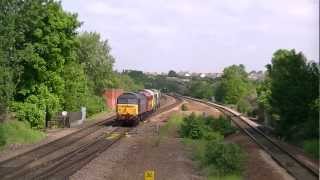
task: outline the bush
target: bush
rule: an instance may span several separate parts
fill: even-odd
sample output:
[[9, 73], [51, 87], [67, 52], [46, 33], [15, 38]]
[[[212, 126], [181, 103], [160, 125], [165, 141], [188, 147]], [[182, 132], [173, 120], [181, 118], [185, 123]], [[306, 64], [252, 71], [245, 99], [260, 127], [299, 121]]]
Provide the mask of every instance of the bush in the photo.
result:
[[97, 96], [91, 95], [93, 96], [88, 97], [86, 103], [87, 112], [88, 116], [90, 116], [94, 114], [105, 110], [106, 108], [105, 109], [105, 104], [102, 98]]
[[310, 140], [305, 140], [303, 144], [303, 148], [305, 151], [306, 152], [315, 158], [319, 159], [319, 140], [317, 139], [314, 139]]
[[180, 131], [179, 131], [181, 136], [184, 137], [194, 139], [200, 139], [203, 137], [204, 133], [204, 125], [200, 118], [198, 117], [193, 113], [191, 115], [186, 117], [183, 119], [183, 123], [181, 125]]
[[12, 104], [11, 109], [11, 110], [15, 112], [15, 117], [20, 121], [25, 121], [30, 123], [31, 127], [42, 128], [45, 126], [45, 111], [39, 108], [36, 104], [28, 103], [22, 103], [16, 102]]
[[186, 104], [182, 104], [181, 109], [183, 111], [187, 111], [188, 110], [188, 106], [187, 108]]
[[209, 123], [211, 128], [215, 131], [220, 133], [226, 136], [235, 132], [237, 130], [231, 125], [231, 121], [230, 119], [223, 116], [221, 116], [217, 119], [212, 119], [214, 120], [207, 119], [207, 123]]
[[218, 175], [235, 174], [240, 172], [243, 168], [245, 157], [244, 153], [238, 145], [234, 144], [226, 144], [220, 141], [220, 142], [216, 141], [212, 141], [207, 144], [205, 154], [206, 159], [206, 163], [209, 167], [209, 165], [214, 166]]
[[224, 135], [230, 134], [236, 130], [231, 125], [230, 119], [223, 117], [216, 118], [212, 117], [196, 116], [193, 112], [191, 115], [184, 118], [179, 131], [181, 136], [184, 137], [183, 142], [189, 146], [192, 150], [193, 159], [197, 161], [204, 172], [210, 178], [215, 178], [220, 179], [220, 177], [231, 177], [234, 179], [241, 179], [239, 173], [243, 170], [245, 157], [244, 153], [238, 145], [234, 144], [227, 144], [223, 142]]
[[225, 116], [220, 116], [219, 118], [215, 118], [211, 116], [206, 117], [202, 116], [197, 116], [193, 113], [189, 116], [185, 117], [181, 126], [180, 132], [180, 136], [195, 139], [199, 139], [205, 136], [206, 139], [217, 135], [213, 135], [212, 132], [219, 133], [225, 136], [235, 132], [236, 129], [231, 125], [231, 120], [224, 117]]
[[55, 95], [49, 92], [48, 88], [44, 85], [40, 85], [35, 88], [34, 93], [37, 95], [31, 95], [26, 98], [25, 102], [13, 102], [11, 103], [10, 110], [15, 113], [17, 119], [21, 121], [25, 121], [29, 123], [31, 127], [40, 128], [44, 128], [45, 124], [46, 118], [50, 119], [54, 113], [56, 113], [60, 108], [59, 98]]
[[204, 135], [204, 139], [210, 141], [220, 142], [224, 139], [223, 135], [219, 134], [221, 133], [215, 132], [206, 132]]

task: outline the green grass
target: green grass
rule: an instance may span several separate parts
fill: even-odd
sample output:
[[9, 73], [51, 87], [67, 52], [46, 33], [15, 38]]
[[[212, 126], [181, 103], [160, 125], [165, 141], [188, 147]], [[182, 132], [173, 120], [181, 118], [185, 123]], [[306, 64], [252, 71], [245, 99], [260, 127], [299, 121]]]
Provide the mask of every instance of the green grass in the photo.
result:
[[160, 136], [168, 136], [176, 134], [176, 133], [180, 128], [181, 123], [182, 125], [183, 120], [183, 116], [180, 114], [173, 114], [169, 119], [165, 125], [160, 128], [159, 132]]
[[0, 124], [0, 146], [1, 150], [4, 146], [11, 144], [27, 144], [34, 143], [39, 141], [45, 137], [44, 133], [38, 130], [32, 129], [29, 124], [19, 121], [11, 121]]
[[103, 111], [92, 115], [87, 118], [87, 121], [93, 121], [97, 119], [97, 117], [98, 117], [105, 114], [109, 113], [112, 111], [109, 109], [107, 109]]
[[220, 176], [222, 177], [214, 176], [210, 176], [209, 175], [208, 180], [242, 180], [243, 178], [241, 176], [237, 175], [227, 175], [225, 176]]
[[313, 139], [311, 140], [305, 140], [303, 143], [303, 148], [305, 152], [309, 154], [313, 157], [317, 159], [319, 159], [319, 140], [317, 139]]
[[242, 176], [237, 174], [231, 174], [220, 176], [217, 175], [216, 168], [212, 165], [205, 165], [207, 160], [206, 159], [206, 148], [209, 141], [207, 140], [202, 139], [200, 140], [196, 140], [187, 138], [183, 138], [182, 142], [190, 149], [191, 149], [191, 153], [192, 159], [199, 168], [200, 169], [202, 170], [203, 174], [207, 175], [208, 180], [241, 180], [242, 178]]
[[183, 116], [180, 114], [173, 114], [169, 119], [165, 125], [160, 127], [159, 130], [159, 136], [155, 137], [154, 141], [154, 145], [155, 147], [159, 146], [159, 145], [161, 141], [164, 137], [170, 137], [168, 136], [174, 137], [177, 133], [178, 129], [180, 128], [180, 124], [181, 124], [183, 120]]
[[207, 141], [208, 140], [196, 140], [187, 138], [183, 138], [182, 141], [184, 144], [192, 150], [192, 160], [196, 161], [196, 162], [200, 167], [200, 163], [201, 164], [205, 162], [205, 152]]

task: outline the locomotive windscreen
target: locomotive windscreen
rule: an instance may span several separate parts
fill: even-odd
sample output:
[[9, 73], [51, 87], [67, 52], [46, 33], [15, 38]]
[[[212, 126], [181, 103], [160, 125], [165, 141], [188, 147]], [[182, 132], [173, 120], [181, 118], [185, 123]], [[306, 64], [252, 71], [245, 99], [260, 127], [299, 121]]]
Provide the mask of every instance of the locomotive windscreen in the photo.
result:
[[123, 98], [119, 98], [118, 100], [118, 104], [138, 104], [138, 99], [133, 99]]

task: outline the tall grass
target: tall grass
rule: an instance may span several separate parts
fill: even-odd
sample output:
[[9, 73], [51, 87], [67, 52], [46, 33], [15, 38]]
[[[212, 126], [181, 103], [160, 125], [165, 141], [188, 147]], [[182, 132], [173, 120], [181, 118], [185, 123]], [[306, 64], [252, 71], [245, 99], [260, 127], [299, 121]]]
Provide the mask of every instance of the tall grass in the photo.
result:
[[32, 129], [28, 123], [20, 121], [8, 121], [10, 122], [1, 123], [0, 126], [0, 148], [2, 148], [7, 145], [12, 144], [27, 144], [34, 143], [44, 138], [45, 134], [42, 132], [38, 130]]
[[319, 159], [319, 141], [318, 139], [314, 139], [312, 140], [305, 140], [303, 143], [303, 147], [304, 151], [311, 155], [313, 157], [317, 159]]

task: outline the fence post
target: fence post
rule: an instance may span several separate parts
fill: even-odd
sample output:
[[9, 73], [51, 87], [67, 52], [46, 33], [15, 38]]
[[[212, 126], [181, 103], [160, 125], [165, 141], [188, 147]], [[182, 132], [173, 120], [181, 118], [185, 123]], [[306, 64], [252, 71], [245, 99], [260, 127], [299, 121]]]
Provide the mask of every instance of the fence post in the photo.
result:
[[81, 121], [83, 122], [86, 118], [86, 107], [81, 107]]

